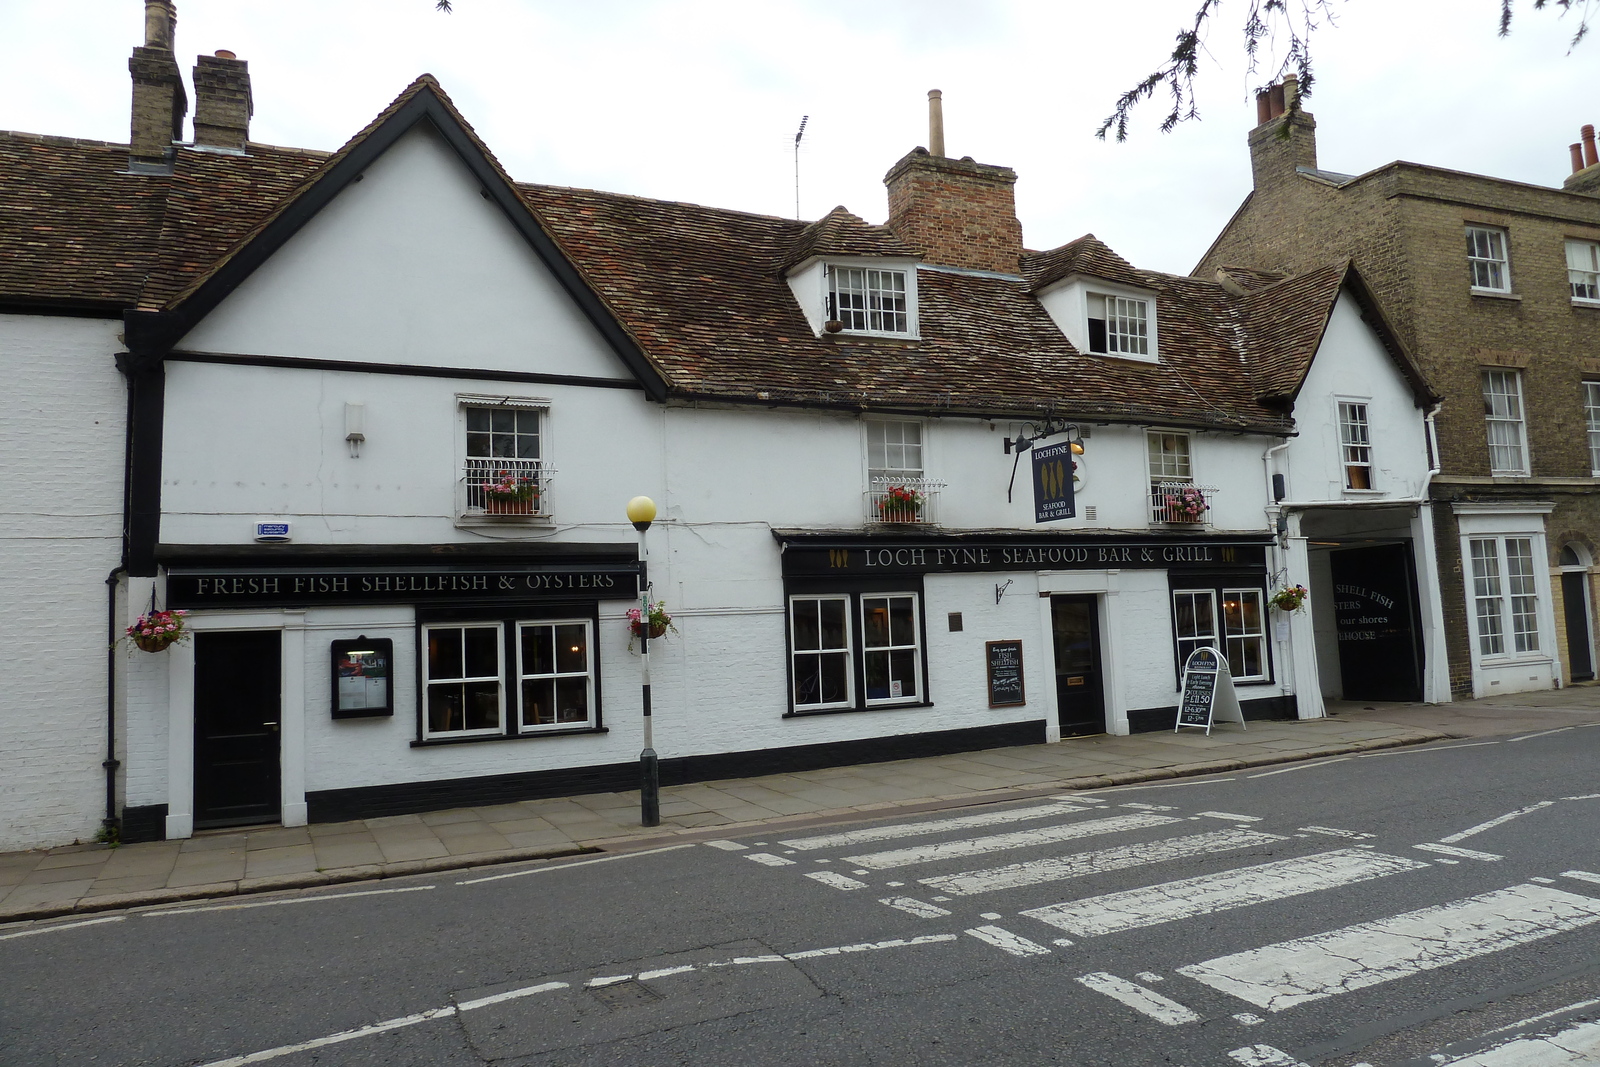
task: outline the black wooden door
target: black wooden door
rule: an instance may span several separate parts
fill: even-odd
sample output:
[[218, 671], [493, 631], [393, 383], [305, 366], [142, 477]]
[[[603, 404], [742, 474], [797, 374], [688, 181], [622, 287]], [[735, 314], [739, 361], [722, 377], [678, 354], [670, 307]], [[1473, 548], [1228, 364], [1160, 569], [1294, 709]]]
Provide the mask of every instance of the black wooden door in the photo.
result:
[[1585, 590], [1587, 576], [1586, 572], [1568, 571], [1561, 574], [1563, 591], [1564, 609], [1571, 676], [1570, 681], [1585, 681], [1594, 679], [1587, 601]]
[[1051, 598], [1053, 639], [1059, 724], [1063, 737], [1105, 733], [1105, 722], [1097, 605], [1097, 597], [1057, 595]]
[[1414, 588], [1409, 544], [1394, 544], [1334, 551], [1330, 554], [1342, 686], [1345, 700], [1418, 701], [1422, 699], [1420, 646], [1417, 638]]
[[196, 828], [277, 822], [281, 815], [280, 782], [281, 639], [279, 631], [197, 633], [195, 640], [195, 770], [194, 779]]

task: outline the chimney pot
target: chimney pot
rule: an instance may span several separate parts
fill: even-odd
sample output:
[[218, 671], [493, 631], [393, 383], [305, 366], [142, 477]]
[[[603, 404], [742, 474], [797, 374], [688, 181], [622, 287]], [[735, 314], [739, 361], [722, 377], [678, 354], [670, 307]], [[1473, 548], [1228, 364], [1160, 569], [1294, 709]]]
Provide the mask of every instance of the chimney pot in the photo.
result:
[[946, 156], [942, 110], [942, 91], [935, 89], [928, 92], [929, 120], [929, 151], [931, 155], [939, 157]]
[[175, 6], [172, 0], [145, 0], [145, 47], [171, 50], [173, 46], [176, 17]]
[[1571, 173], [1577, 173], [1584, 168], [1582, 147], [1580, 143], [1574, 143], [1569, 146], [1572, 170]]
[[236, 59], [237, 57], [236, 53], [225, 49], [221, 49], [214, 53], [215, 57], [226, 59]]
[[1271, 117], [1275, 118], [1285, 113], [1285, 87], [1281, 82], [1270, 87], [1268, 91], [1271, 110]]
[[1256, 94], [1257, 114], [1257, 124], [1261, 125], [1271, 120], [1270, 98], [1269, 94], [1265, 89]]
[[1586, 167], [1595, 165], [1600, 162], [1600, 158], [1597, 154], [1595, 127], [1591, 124], [1586, 124], [1581, 129], [1584, 163]]

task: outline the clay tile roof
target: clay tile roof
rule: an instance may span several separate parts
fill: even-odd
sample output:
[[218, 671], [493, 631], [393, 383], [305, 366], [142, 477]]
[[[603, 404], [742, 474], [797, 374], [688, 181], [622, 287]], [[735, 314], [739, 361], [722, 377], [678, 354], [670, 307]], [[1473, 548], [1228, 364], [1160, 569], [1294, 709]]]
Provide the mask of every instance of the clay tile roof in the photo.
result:
[[840, 205], [834, 208], [828, 214], [802, 229], [779, 266], [782, 273], [810, 258], [828, 256], [872, 256], [916, 258], [918, 254], [899, 239], [885, 226], [872, 226]]
[[1025, 252], [1022, 263], [1022, 270], [1032, 290], [1037, 291], [1074, 274], [1083, 274], [1134, 286], [1144, 286], [1148, 284], [1143, 275], [1092, 234], [1087, 234], [1055, 249], [1041, 252]]

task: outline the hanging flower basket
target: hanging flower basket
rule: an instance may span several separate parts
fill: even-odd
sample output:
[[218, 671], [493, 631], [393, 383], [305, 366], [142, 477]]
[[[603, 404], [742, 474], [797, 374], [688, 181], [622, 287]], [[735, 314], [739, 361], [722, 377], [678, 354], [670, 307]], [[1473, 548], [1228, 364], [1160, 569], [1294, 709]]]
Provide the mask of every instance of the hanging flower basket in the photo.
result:
[[636, 606], [627, 612], [630, 634], [629, 651], [633, 649], [633, 639], [643, 638], [647, 630], [650, 639], [659, 639], [669, 632], [677, 633], [671, 617], [665, 610], [665, 601], [659, 601], [649, 605], [648, 615]]
[[483, 509], [485, 514], [518, 515], [534, 514], [538, 511], [540, 496], [538, 483], [534, 478], [503, 470], [496, 475], [496, 480], [482, 483], [480, 487], [483, 494]]
[[1303, 608], [1309, 592], [1305, 586], [1295, 585], [1282, 588], [1274, 592], [1269, 599], [1272, 605], [1280, 611], [1286, 613], [1298, 612]]
[[173, 644], [187, 638], [190, 632], [183, 621], [186, 614], [184, 610], [159, 611], [152, 609], [126, 629], [127, 638], [134, 646], [143, 651], [153, 653], [164, 651]]
[[921, 493], [908, 487], [889, 486], [875, 504], [882, 522], [916, 522], [920, 520], [924, 499]]

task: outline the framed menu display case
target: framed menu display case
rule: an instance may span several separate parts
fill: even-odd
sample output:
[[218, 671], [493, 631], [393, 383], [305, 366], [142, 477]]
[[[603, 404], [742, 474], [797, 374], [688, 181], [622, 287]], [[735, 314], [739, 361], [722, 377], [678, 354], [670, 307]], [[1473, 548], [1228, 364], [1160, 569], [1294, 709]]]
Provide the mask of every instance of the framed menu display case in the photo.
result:
[[393, 642], [389, 639], [370, 639], [363, 636], [352, 640], [338, 640], [331, 643], [332, 718], [339, 719], [392, 716], [394, 708], [393, 685]]

